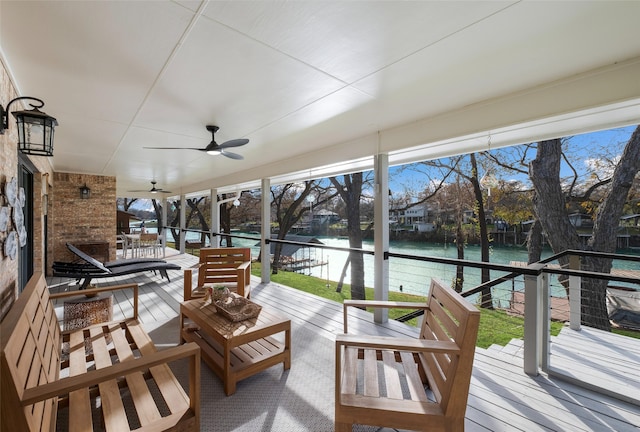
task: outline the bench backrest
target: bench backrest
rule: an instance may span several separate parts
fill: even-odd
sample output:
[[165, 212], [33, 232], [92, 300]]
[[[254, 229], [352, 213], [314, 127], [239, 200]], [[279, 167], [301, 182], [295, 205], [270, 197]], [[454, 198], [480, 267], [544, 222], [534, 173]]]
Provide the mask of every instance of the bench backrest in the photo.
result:
[[429, 296], [427, 302], [429, 307], [425, 314], [421, 328], [420, 338], [431, 340], [454, 341], [459, 347], [461, 351], [461, 356], [451, 356], [443, 354], [424, 354], [424, 360], [427, 366], [425, 369], [435, 397], [446, 416], [464, 416], [467, 401], [480, 316], [479, 310], [451, 288], [432, 278]]
[[21, 395], [25, 389], [35, 387], [44, 383], [55, 381], [59, 378], [60, 365], [61, 333], [53, 305], [49, 300], [49, 292], [43, 274], [35, 274], [9, 311], [0, 325], [1, 357], [1, 394], [0, 431], [54, 431], [58, 399], [54, 398], [23, 408], [20, 403]]
[[238, 281], [238, 274], [237, 269], [241, 264], [251, 261], [251, 252], [250, 248], [202, 248], [200, 251], [200, 263], [198, 275], [198, 286], [201, 287], [207, 285], [223, 284]]

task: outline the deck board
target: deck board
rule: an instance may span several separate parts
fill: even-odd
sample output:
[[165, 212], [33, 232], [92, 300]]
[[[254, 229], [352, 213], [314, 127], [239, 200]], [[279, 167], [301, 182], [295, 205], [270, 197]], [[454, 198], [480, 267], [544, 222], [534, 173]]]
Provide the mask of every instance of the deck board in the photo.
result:
[[[523, 373], [523, 359], [517, 343], [504, 348], [476, 349], [465, 427], [467, 431], [476, 432], [497, 431], [637, 431], [640, 424], [640, 406], [543, 373], [533, 378]], [[639, 391], [640, 385], [630, 381], [638, 378], [640, 367], [640, 343], [589, 329], [577, 333], [565, 328], [558, 337], [552, 338], [551, 366], [555, 368], [566, 368], [583, 376], [594, 376], [602, 384], [610, 387], [620, 384], [611, 378], [617, 375]], [[252, 299], [267, 308], [274, 309], [287, 316], [294, 322], [316, 332], [320, 336], [333, 340], [336, 333], [342, 332], [343, 313], [341, 304], [274, 283], [261, 284], [258, 278], [252, 277]], [[140, 316], [142, 323], [159, 323], [177, 317], [183, 290], [183, 276], [181, 271], [170, 271], [171, 283], [156, 275], [147, 273], [97, 281], [99, 285], [135, 282], [140, 284]], [[417, 329], [395, 321], [382, 325], [374, 324], [370, 313], [352, 308], [349, 312], [349, 331], [369, 334], [415, 336]], [[130, 314], [132, 306], [131, 292], [116, 292], [114, 296], [114, 318]], [[195, 256], [173, 252], [167, 254], [167, 260], [186, 268], [198, 262]], [[56, 290], [66, 288], [65, 281], [60, 278], [49, 278], [49, 283], [57, 286]], [[592, 369], [586, 368], [590, 363], [601, 370], [594, 375]], [[334, 362], [333, 357], [318, 361]], [[332, 389], [328, 389], [328, 397], [333, 397]]]

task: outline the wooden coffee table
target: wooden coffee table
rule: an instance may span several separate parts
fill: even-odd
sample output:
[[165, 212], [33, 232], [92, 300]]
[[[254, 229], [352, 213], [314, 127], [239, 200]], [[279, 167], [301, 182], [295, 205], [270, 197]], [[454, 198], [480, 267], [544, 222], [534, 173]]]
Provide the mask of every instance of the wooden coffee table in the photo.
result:
[[[202, 357], [208, 365], [223, 381], [225, 394], [230, 395], [235, 393], [237, 382], [282, 362], [285, 370], [290, 369], [291, 357], [290, 351], [291, 337], [291, 325], [290, 320], [263, 308], [257, 317], [237, 322], [233, 322], [218, 314], [215, 307], [202, 299], [193, 299], [180, 304], [180, 335], [181, 343], [192, 341], [200, 345]], [[284, 343], [272, 336], [284, 332]]]

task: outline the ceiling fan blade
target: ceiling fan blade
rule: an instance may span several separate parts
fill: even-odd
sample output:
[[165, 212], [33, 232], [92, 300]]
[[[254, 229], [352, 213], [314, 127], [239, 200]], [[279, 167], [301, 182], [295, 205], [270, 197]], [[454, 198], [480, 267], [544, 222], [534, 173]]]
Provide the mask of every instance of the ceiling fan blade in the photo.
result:
[[206, 151], [206, 149], [202, 148], [194, 148], [174, 147], [142, 147], [145, 149], [163, 149], [182, 150], [191, 150]]
[[243, 160], [244, 158], [242, 155], [230, 152], [222, 151], [221, 154], [229, 158], [237, 160]]
[[248, 143], [250, 141], [247, 139], [234, 139], [225, 142], [219, 145], [219, 147], [224, 148], [233, 147], [237, 147], [242, 146]]

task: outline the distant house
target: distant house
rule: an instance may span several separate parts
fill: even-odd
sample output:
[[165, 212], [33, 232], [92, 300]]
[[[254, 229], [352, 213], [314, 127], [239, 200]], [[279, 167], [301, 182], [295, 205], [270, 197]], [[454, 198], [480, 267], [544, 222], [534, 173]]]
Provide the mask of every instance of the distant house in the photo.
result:
[[626, 227], [640, 227], [640, 214], [633, 214], [629, 215], [621, 216], [620, 221], [620, 225]]
[[117, 214], [116, 225], [117, 223], [116, 232], [118, 234], [125, 233], [129, 234], [130, 221], [133, 220], [138, 221], [142, 220], [131, 213], [120, 210], [117, 210]]
[[569, 215], [569, 220], [572, 225], [577, 228], [589, 228], [593, 227], [593, 220], [591, 216], [587, 214], [581, 213], [574, 213]]
[[403, 225], [412, 225], [416, 223], [419, 223], [424, 221], [425, 212], [424, 208], [417, 207], [408, 209], [407, 209], [399, 214], [399, 219]]
[[317, 211], [314, 211], [313, 216], [313, 224], [331, 224], [339, 222], [341, 220], [338, 214], [325, 209], [321, 209]]

